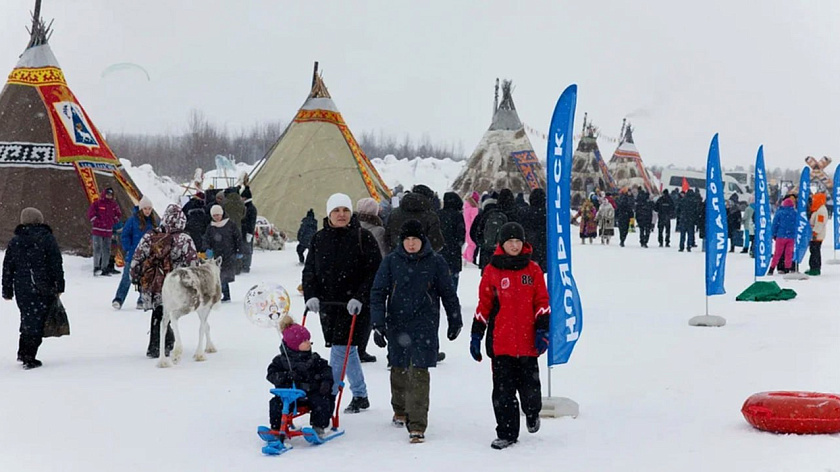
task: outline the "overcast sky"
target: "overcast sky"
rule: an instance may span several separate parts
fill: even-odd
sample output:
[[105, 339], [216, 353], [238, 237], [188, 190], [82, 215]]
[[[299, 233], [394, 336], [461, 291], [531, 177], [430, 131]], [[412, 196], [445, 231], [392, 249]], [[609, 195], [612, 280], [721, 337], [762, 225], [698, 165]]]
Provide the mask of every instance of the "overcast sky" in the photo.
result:
[[[605, 136], [617, 137], [623, 116], [631, 116], [638, 148], [646, 164], [704, 165], [711, 136], [719, 131], [723, 166], [752, 164], [758, 145], [764, 143], [768, 167], [801, 167], [806, 155], [840, 157], [840, 2], [833, 0], [774, 0], [640, 1], [554, 0], [535, 2], [444, 0], [417, 1], [383, 0], [321, 1], [43, 0], [42, 17], [55, 20], [51, 45], [75, 94], [99, 128], [109, 132], [181, 133], [191, 108], [201, 109], [213, 122], [237, 129], [268, 120], [290, 121], [309, 91], [313, 60], [320, 61], [326, 84], [349, 126], [357, 135], [368, 130], [396, 135], [429, 136], [435, 141], [458, 142], [470, 153], [490, 123], [495, 77], [514, 80], [514, 99], [522, 121], [544, 131], [558, 96], [569, 83], [579, 84], [576, 132], [586, 111]], [[34, 0], [4, 0], [0, 12], [0, 70], [10, 71], [29, 40], [25, 28]], [[108, 65], [126, 62], [142, 65], [152, 77], [149, 82], [138, 72], [124, 71], [101, 77]], [[601, 151], [608, 159], [616, 144], [601, 139]], [[534, 147], [544, 155], [546, 142], [531, 136]]]

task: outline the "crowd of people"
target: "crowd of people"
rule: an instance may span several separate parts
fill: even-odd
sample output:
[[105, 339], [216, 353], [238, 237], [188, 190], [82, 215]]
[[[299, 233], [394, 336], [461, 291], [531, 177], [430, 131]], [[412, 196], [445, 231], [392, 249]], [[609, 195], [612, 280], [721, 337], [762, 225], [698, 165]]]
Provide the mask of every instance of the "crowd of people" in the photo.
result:
[[[283, 321], [281, 351], [268, 368], [267, 379], [277, 387], [304, 386], [312, 409], [311, 422], [318, 435], [324, 433], [345, 368], [352, 399], [344, 412], [355, 414], [371, 407], [362, 363], [377, 361], [366, 351], [371, 334], [376, 345], [387, 349], [394, 425], [408, 429], [410, 443], [423, 442], [428, 424], [430, 370], [445, 358], [438, 337], [442, 304], [447, 318], [447, 339], [455, 341], [463, 327], [458, 289], [460, 273], [467, 262], [477, 265], [482, 271], [476, 310], [471, 329], [470, 354], [475, 361], [482, 362], [482, 340], [493, 371], [492, 403], [498, 427], [491, 447], [502, 450], [518, 441], [520, 407], [530, 433], [538, 432], [541, 395], [537, 357], [547, 350], [549, 305], [544, 276], [546, 269], [546, 194], [535, 188], [527, 198], [508, 189], [461, 197], [452, 191], [444, 194], [443, 201], [426, 185], [416, 185], [409, 191], [399, 192], [391, 202], [365, 198], [353, 203], [349, 196], [337, 192], [326, 201], [321, 229], [311, 209], [301, 221], [296, 255], [303, 266], [301, 288], [308, 312], [318, 313], [329, 356], [326, 360], [311, 351], [309, 330], [289, 320]], [[159, 357], [163, 279], [174, 269], [190, 265], [199, 258], [220, 258], [222, 302], [231, 301], [229, 286], [239, 273], [250, 271], [257, 214], [249, 187], [235, 187], [206, 194], [197, 191], [183, 207], [171, 203], [158, 222], [151, 201], [144, 196], [124, 223], [112, 189], [106, 189], [88, 210], [94, 254], [93, 274], [97, 277], [114, 274], [111, 239], [119, 240], [126, 264], [112, 304], [114, 309], [122, 308], [132, 284], [139, 290], [138, 308], [152, 311], [147, 357]], [[581, 242], [609, 244], [618, 226], [619, 246], [625, 246], [627, 234], [637, 228], [641, 247], [646, 247], [655, 228], [660, 247], [671, 247], [671, 220], [676, 220], [680, 253], [696, 247], [695, 232], [704, 239], [704, 203], [698, 190], [664, 192], [654, 200], [644, 189], [632, 188], [614, 194], [592, 192], [571, 220], [579, 225]], [[44, 320], [64, 290], [63, 260], [52, 232], [37, 209], [26, 208], [3, 260], [2, 295], [5, 300], [16, 299], [21, 315], [18, 359], [27, 370], [42, 365], [35, 356], [42, 341]], [[770, 274], [795, 270], [792, 251], [797, 222], [795, 193], [784, 196], [772, 220], [771, 232], [776, 243]], [[732, 251], [739, 244], [743, 253], [753, 253], [755, 204], [748, 201], [742, 216], [741, 203], [734, 198], [726, 203]], [[812, 234], [809, 275], [820, 275], [820, 249], [828, 218], [825, 193], [815, 193], [809, 207]], [[279, 428], [281, 406], [275, 398], [269, 408], [272, 429]], [[172, 331], [166, 331], [165, 350], [173, 348]]]
[[[589, 198], [585, 199], [572, 219], [573, 224], [579, 225], [579, 234], [582, 244], [591, 243], [599, 236], [602, 244], [609, 244], [614, 232], [614, 226], [618, 226], [620, 247], [624, 247], [629, 232], [638, 231], [640, 247], [648, 248], [651, 233], [657, 229], [659, 247], [671, 247], [672, 220], [675, 220], [674, 228], [679, 235], [678, 252], [689, 252], [698, 247], [696, 236], [705, 241], [705, 202], [699, 189], [675, 189], [671, 192], [665, 188], [659, 197], [655, 198], [642, 188], [636, 186], [621, 188], [617, 194], [600, 191], [590, 193]], [[798, 216], [796, 210], [798, 195], [793, 188], [788, 193], [781, 196], [771, 207], [773, 214], [770, 230], [775, 245], [769, 275], [778, 270], [781, 274], [797, 270], [793, 258], [793, 240], [795, 236]], [[755, 257], [754, 250], [756, 208], [753, 195], [748, 202], [741, 202], [734, 192], [725, 202], [725, 208], [730, 252], [735, 252], [737, 247], [741, 247], [740, 253]], [[828, 212], [826, 205], [827, 197], [824, 192], [815, 192], [806, 206], [812, 232], [809, 247], [809, 269], [804, 272], [808, 275], [821, 275], [821, 245], [825, 237]], [[701, 250], [706, 250], [700, 241]]]

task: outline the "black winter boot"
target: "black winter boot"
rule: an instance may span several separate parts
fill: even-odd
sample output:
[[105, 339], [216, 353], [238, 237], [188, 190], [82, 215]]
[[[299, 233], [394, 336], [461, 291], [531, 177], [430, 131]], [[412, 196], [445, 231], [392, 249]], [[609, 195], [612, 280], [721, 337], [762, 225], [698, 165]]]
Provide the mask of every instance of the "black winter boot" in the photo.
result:
[[37, 352], [43, 338], [21, 335], [19, 342], [19, 351], [18, 355], [19, 359], [23, 364], [23, 368], [27, 370], [39, 367], [42, 365], [41, 361], [36, 359]]
[[[150, 358], [158, 358], [160, 353], [159, 351], [160, 343], [160, 325], [162, 321], [163, 311], [163, 307], [159, 307], [153, 310], [150, 329], [149, 347], [148, 345], [146, 356]], [[168, 357], [174, 346], [174, 334], [170, 324], [167, 328], [165, 339], [165, 355]]]
[[344, 412], [349, 414], [358, 413], [362, 410], [368, 409], [371, 406], [367, 397], [353, 397], [350, 403]]
[[165, 356], [169, 356], [174, 346], [175, 338], [170, 324], [167, 329], [165, 336]]
[[156, 310], [152, 314], [149, 336], [149, 343], [146, 354], [147, 358], [158, 358], [160, 354], [159, 349], [159, 344], [160, 326], [161, 320], [155, 316]]

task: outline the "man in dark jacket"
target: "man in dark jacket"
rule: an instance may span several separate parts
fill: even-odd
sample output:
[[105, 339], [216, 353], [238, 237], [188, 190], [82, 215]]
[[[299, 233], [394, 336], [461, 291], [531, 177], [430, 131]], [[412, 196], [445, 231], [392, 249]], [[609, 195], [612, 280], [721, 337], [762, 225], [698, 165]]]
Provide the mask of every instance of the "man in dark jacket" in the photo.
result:
[[[670, 236], [671, 220], [675, 214], [675, 205], [667, 189], [665, 189], [660, 197], [656, 201], [655, 207], [658, 217], [658, 237], [659, 247], [663, 247], [663, 240], [665, 247], [670, 247]], [[663, 238], [663, 230], [664, 232], [664, 241]]]
[[16, 298], [21, 318], [19, 344], [17, 360], [23, 363], [23, 369], [39, 368], [43, 364], [36, 357], [43, 336], [44, 324], [48, 311], [65, 289], [65, 284], [61, 252], [49, 226], [45, 224], [41, 212], [34, 208], [25, 208], [21, 214], [21, 223], [14, 231], [15, 235], [8, 244], [4, 257], [2, 273], [2, 298], [7, 301]]
[[496, 246], [497, 234], [502, 225], [508, 222], [508, 217], [499, 207], [496, 198], [486, 198], [482, 203], [481, 209], [479, 213], [476, 217], [470, 229], [470, 237], [477, 243], [478, 257], [478, 265], [482, 270], [489, 263]]
[[297, 233], [297, 238], [298, 242], [297, 249], [297, 253], [300, 265], [304, 264], [304, 252], [309, 249], [312, 238], [318, 230], [313, 208], [309, 209], [305, 217], [301, 220], [301, 224]]
[[547, 239], [546, 216], [547, 207], [546, 204], [546, 195], [543, 189], [537, 188], [532, 191], [529, 198], [529, 207], [521, 214], [521, 224], [524, 228], [526, 240], [531, 244], [532, 250], [531, 259], [538, 264], [544, 273], [547, 271], [546, 251]]
[[442, 256], [434, 252], [423, 232], [423, 224], [416, 220], [408, 220], [401, 228], [400, 236], [402, 243], [383, 260], [377, 272], [371, 292], [371, 310], [376, 342], [380, 347], [388, 347], [388, 356], [391, 366], [391, 403], [394, 410], [393, 423], [397, 426], [407, 425], [412, 443], [423, 442], [428, 419], [429, 397], [429, 367], [436, 367], [439, 344], [438, 333], [440, 321], [438, 304], [432, 300], [442, 298], [448, 320], [447, 338], [452, 342], [456, 339], [463, 325], [457, 293], [449, 274], [448, 265]]
[[222, 205], [225, 217], [230, 219], [236, 226], [241, 226], [242, 220], [244, 219], [246, 210], [245, 205], [237, 187], [232, 187], [224, 190], [224, 199]]
[[251, 267], [254, 237], [258, 212], [252, 201], [252, 194], [249, 187], [245, 187], [241, 194], [244, 201], [246, 212], [241, 224], [241, 229], [243, 241], [243, 245], [242, 272], [249, 273]]
[[465, 224], [463, 214], [463, 202], [456, 192], [446, 192], [444, 196], [443, 208], [439, 213], [441, 228], [445, 243], [443, 248], [440, 252], [448, 264], [452, 278], [453, 284], [457, 290], [460, 273], [462, 269], [462, 248], [466, 238]]
[[635, 208], [636, 218], [636, 223], [639, 229], [640, 245], [647, 249], [651, 231], [653, 227], [653, 204], [650, 199], [648, 192], [643, 189], [640, 189], [637, 195]]
[[386, 226], [385, 239], [393, 250], [400, 244], [399, 235], [402, 224], [411, 219], [416, 219], [423, 224], [425, 233], [431, 242], [433, 250], [440, 251], [444, 245], [444, 238], [441, 230], [439, 217], [436, 212], [432, 210], [432, 200], [434, 193], [426, 185], [418, 184], [413, 187], [412, 192], [406, 194], [399, 203], [399, 207], [392, 211]]
[[186, 217], [186, 225], [184, 230], [192, 239], [197, 252], [205, 252], [206, 249], [203, 242], [203, 237], [211, 221], [211, 217], [209, 212], [209, 208], [205, 208], [204, 195], [202, 192], [197, 192], [184, 206], [182, 210]]
[[[370, 324], [370, 289], [382, 258], [375, 237], [368, 231], [363, 229], [352, 215], [352, 200], [345, 194], [334, 194], [327, 200], [324, 228], [316, 233], [312, 238], [302, 275], [302, 283], [307, 310], [320, 314], [321, 325], [325, 341], [331, 348], [330, 361], [335, 381], [334, 394], [340, 379], [342, 366], [345, 362], [345, 351], [349, 340], [351, 345], [346, 372], [353, 398], [345, 412], [356, 413], [369, 407], [367, 391], [358, 351], [358, 346], [368, 331], [360, 328]], [[353, 317], [348, 314], [357, 316], [353, 340], [349, 335]]]
[[728, 199], [725, 204], [727, 213], [728, 233], [728, 237], [730, 241], [730, 247], [729, 252], [735, 252], [735, 246], [736, 238], [739, 234], [741, 230], [742, 216], [739, 205], [737, 194], [733, 194], [736, 198], [734, 199]]
[[620, 242], [620, 246], [624, 247], [629, 228], [629, 224], [634, 212], [634, 201], [628, 189], [624, 188], [619, 193], [616, 203], [617, 207], [615, 212], [616, 220], [619, 230]]
[[689, 189], [684, 197], [680, 201], [680, 205], [678, 219], [679, 219], [677, 229], [680, 233], [679, 253], [687, 249], [689, 253], [694, 245], [695, 228], [697, 224], [698, 215], [697, 210], [697, 204], [693, 190]]
[[497, 203], [499, 210], [505, 214], [508, 222], [520, 222], [520, 209], [517, 205], [514, 195], [510, 189], [502, 189], [499, 193]]

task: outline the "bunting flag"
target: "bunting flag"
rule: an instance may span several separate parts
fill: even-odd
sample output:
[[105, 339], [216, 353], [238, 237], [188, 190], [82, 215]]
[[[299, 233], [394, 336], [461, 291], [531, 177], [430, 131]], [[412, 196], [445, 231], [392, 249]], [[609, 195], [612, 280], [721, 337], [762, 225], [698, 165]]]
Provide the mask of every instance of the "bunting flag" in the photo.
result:
[[763, 146], [759, 146], [755, 167], [755, 190], [755, 206], [754, 217], [755, 235], [753, 244], [755, 257], [754, 263], [755, 267], [755, 277], [761, 277], [766, 275], [772, 256], [772, 242], [770, 201], [763, 150]]
[[572, 272], [570, 215], [571, 207], [572, 142], [577, 86], [571, 85], [564, 90], [556, 104], [548, 133], [550, 137], [547, 152], [547, 223], [548, 283], [551, 309], [550, 322], [549, 366], [567, 363], [582, 330], [582, 308], [579, 295]]
[[706, 278], [706, 296], [725, 294], [724, 282], [728, 240], [728, 227], [719, 151], [718, 134], [715, 134], [710, 145], [707, 161], [706, 181], [707, 187], [705, 209], [705, 218], [706, 238], [704, 242], [706, 249], [706, 262], [705, 266]]
[[833, 181], [833, 211], [834, 245], [834, 250], [840, 250], [840, 166], [839, 164], [835, 171]]
[[810, 167], [803, 167], [800, 179], [799, 189], [797, 203], [797, 223], [796, 234], [794, 244], [794, 252], [793, 259], [797, 264], [801, 263], [808, 249], [812, 235], [812, 231], [808, 215], [808, 208], [810, 196]]

